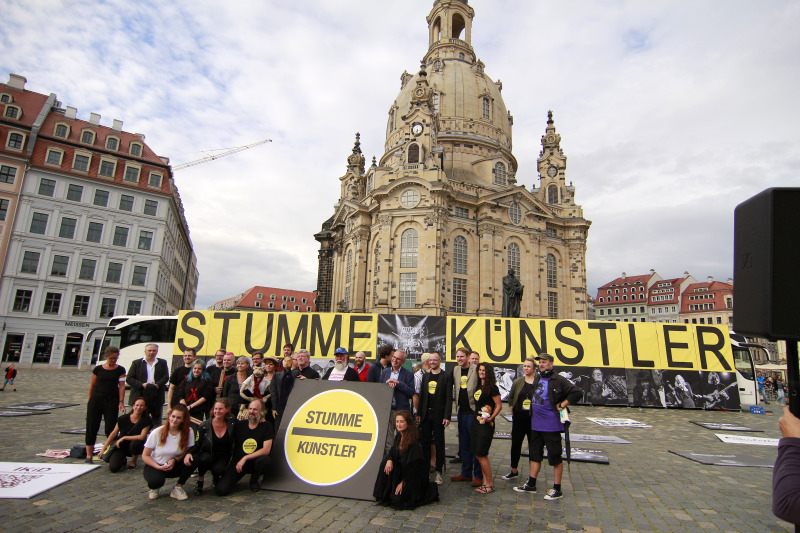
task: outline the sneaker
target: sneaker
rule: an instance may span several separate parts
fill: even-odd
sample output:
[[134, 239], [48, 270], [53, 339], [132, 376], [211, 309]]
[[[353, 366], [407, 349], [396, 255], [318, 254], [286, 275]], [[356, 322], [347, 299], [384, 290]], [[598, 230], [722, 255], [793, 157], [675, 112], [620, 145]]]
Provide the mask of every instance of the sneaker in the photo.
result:
[[150, 500], [154, 500], [158, 498], [159, 496], [159, 490], [157, 489], [152, 489], [148, 491], [148, 496]]
[[169, 497], [179, 500], [186, 500], [188, 497], [186, 493], [182, 487], [175, 486], [171, 492]]
[[519, 476], [519, 474], [520, 473], [511, 471], [505, 475], [501, 477], [501, 479], [506, 480], [510, 480]]
[[438, 472], [436, 472], [434, 482], [438, 485], [442, 485], [443, 483], [442, 474]]
[[93, 464], [93, 458], [91, 457], [89, 457], [84, 460], [85, 465], [86, 464]]
[[537, 490], [535, 486], [536, 485], [532, 486], [527, 483], [526, 483], [522, 486], [517, 486], [513, 487], [513, 490], [517, 492], [524, 493], [534, 494], [538, 491]]
[[560, 499], [563, 497], [563, 493], [559, 490], [553, 488], [548, 490], [546, 495], [544, 497], [545, 500], [553, 500]]

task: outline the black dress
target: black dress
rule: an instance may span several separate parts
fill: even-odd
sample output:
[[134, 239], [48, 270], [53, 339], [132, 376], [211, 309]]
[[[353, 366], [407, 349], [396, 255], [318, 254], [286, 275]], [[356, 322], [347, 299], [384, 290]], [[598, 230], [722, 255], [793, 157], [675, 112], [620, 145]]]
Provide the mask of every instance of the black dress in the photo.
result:
[[492, 413], [495, 407], [494, 397], [501, 395], [497, 386], [493, 386], [488, 395], [479, 389], [476, 392], [476, 399], [475, 406], [477, 414], [476, 419], [473, 421], [470, 433], [470, 449], [474, 456], [479, 457], [483, 457], [487, 456], [492, 442], [495, 429], [493, 422], [481, 424], [478, 420], [481, 418], [481, 409], [485, 406], [489, 407], [489, 412]]
[[[413, 441], [406, 450], [400, 453], [399, 446], [401, 436], [399, 432], [395, 437], [395, 441], [387, 455], [381, 463], [373, 494], [378, 504], [389, 505], [396, 509], [413, 509], [421, 505], [439, 501], [437, 485], [428, 479], [429, 469], [423, 457], [419, 440]], [[394, 464], [390, 474], [386, 475], [384, 471], [386, 463], [390, 458]], [[400, 494], [396, 496], [395, 491], [400, 482], [403, 482], [403, 488]]]

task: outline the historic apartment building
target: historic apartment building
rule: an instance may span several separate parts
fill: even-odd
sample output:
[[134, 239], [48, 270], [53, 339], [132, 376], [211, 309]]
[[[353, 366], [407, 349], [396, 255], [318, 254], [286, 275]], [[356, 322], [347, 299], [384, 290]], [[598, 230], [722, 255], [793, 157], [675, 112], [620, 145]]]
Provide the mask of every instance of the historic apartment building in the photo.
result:
[[111, 316], [124, 314], [169, 315], [194, 306], [199, 275], [182, 203], [167, 160], [156, 155], [141, 135], [122, 131], [122, 122], [115, 119], [110, 127], [100, 125], [100, 116], [92, 113], [87, 121], [78, 119], [75, 107], [62, 108], [54, 93], [46, 96], [25, 89], [26, 78], [12, 74], [8, 84], [0, 84], [0, 151], [2, 178], [0, 197], [2, 204], [3, 267], [0, 282], [0, 314], [4, 317], [1, 337], [3, 361], [56, 365], [77, 365], [82, 341], [90, 328], [106, 325]]
[[261, 286], [254, 286], [233, 297], [222, 300], [209, 307], [208, 310], [235, 311], [280, 311], [317, 312], [315, 292], [300, 291]]
[[552, 114], [548, 113], [537, 166], [539, 183], [530, 190], [517, 182], [523, 177], [512, 150], [512, 117], [503, 100], [501, 82], [490, 79], [471, 44], [474, 12], [466, 0], [437, 0], [428, 16], [429, 46], [417, 74], [402, 73], [399, 96], [389, 105], [384, 154], [367, 168], [358, 135], [341, 181], [340, 196], [333, 214], [314, 237], [320, 242], [317, 302], [318, 310], [429, 315], [500, 315], [502, 303], [502, 278], [512, 269], [525, 287], [520, 317], [587, 318], [586, 243], [590, 224], [575, 201], [575, 188], [566, 178], [566, 162]]

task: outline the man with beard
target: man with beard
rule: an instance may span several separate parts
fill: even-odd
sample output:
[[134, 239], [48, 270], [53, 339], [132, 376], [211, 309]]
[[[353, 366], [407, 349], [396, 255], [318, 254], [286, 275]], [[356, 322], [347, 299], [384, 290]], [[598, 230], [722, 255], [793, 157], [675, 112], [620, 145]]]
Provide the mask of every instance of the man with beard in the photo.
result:
[[452, 412], [452, 395], [453, 385], [450, 379], [450, 374], [442, 371], [440, 355], [436, 352], [432, 352], [428, 358], [429, 370], [422, 377], [419, 393], [414, 398], [415, 407], [417, 411], [417, 422], [420, 426], [420, 442], [426, 466], [431, 463], [431, 442], [435, 444], [436, 455], [435, 462], [435, 483], [441, 486], [445, 455], [445, 440], [444, 436], [445, 428], [449, 425]]
[[361, 382], [366, 382], [369, 371], [372, 365], [366, 364], [366, 357], [364, 351], [360, 351], [355, 354], [354, 359], [355, 365], [355, 369], [359, 376]]
[[272, 424], [264, 419], [260, 400], [256, 399], [248, 404], [248, 419], [239, 421], [234, 424], [231, 437], [233, 441], [233, 454], [227, 469], [220, 479], [215, 488], [216, 495], [221, 496], [229, 494], [241, 478], [246, 474], [250, 473], [250, 488], [255, 492], [261, 490], [260, 477], [267, 474], [271, 460], [269, 456], [274, 436], [274, 430]]
[[192, 366], [197, 357], [194, 349], [189, 348], [184, 351], [183, 358], [184, 366], [173, 370], [169, 379], [169, 388], [167, 394], [167, 405], [169, 409], [179, 402], [176, 396], [173, 403], [173, 396], [176, 390], [187, 377], [191, 371]]
[[335, 362], [334, 366], [328, 369], [322, 379], [332, 381], [344, 381], [361, 382], [357, 371], [349, 366], [349, 355], [346, 349], [342, 347], [340, 347], [335, 350], [334, 358]]
[[310, 366], [310, 355], [307, 349], [301, 349], [296, 352], [297, 368], [293, 371], [296, 378], [299, 379], [314, 379], [316, 380], [321, 379], [319, 373]]
[[236, 373], [235, 362], [235, 355], [231, 352], [226, 352], [223, 357], [222, 368], [212, 375], [212, 382], [215, 386], [216, 397], [218, 398], [222, 397], [222, 390], [225, 380]]
[[206, 365], [207, 371], [212, 378], [218, 377], [219, 372], [222, 367], [223, 358], [226, 352], [222, 349], [218, 349], [215, 354], [214, 359], [209, 359]]

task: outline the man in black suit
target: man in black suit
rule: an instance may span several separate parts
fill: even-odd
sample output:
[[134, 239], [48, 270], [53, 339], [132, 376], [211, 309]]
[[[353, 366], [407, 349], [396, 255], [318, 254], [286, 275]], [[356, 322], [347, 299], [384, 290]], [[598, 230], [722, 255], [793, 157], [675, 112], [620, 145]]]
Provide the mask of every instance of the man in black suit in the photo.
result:
[[129, 404], [133, 405], [136, 400], [141, 397], [146, 400], [151, 418], [155, 427], [160, 426], [162, 418], [162, 409], [165, 399], [165, 387], [169, 377], [168, 366], [164, 359], [156, 358], [158, 351], [158, 346], [154, 344], [148, 344], [145, 348], [145, 357], [133, 361], [127, 374], [126, 382], [130, 387]]

